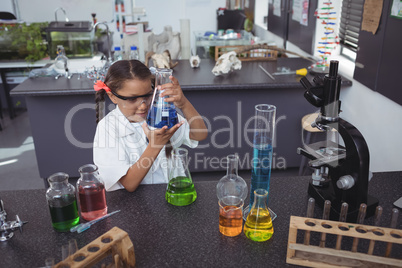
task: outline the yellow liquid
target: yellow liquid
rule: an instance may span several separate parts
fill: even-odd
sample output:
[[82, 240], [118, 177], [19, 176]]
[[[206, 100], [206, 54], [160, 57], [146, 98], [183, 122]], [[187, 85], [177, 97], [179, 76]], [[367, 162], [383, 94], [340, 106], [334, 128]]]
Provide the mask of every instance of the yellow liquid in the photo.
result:
[[242, 221], [243, 223], [242, 215], [242, 211], [239, 207], [233, 206], [225, 206], [224, 208], [220, 208], [219, 223], [219, 229], [222, 234], [226, 236], [236, 236], [240, 234], [242, 230]]
[[244, 226], [244, 232], [246, 236], [250, 239], [254, 241], [261, 242], [269, 240], [272, 236], [274, 232], [271, 216], [270, 215], [268, 209], [259, 209], [257, 214], [257, 209], [252, 209], [249, 214], [247, 218], [246, 222]]

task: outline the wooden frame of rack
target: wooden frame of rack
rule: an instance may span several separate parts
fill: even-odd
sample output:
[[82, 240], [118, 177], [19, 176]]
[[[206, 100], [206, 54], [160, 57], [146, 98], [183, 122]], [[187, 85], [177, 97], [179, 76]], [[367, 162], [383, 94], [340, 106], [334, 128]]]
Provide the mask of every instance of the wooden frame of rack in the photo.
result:
[[[402, 260], [383, 256], [373, 255], [374, 244], [379, 241], [387, 243], [384, 256], [389, 256], [393, 243], [402, 244], [402, 230], [357, 224], [301, 217], [291, 216], [289, 230], [287, 255], [286, 262], [292, 264], [311, 267], [333, 267], [354, 267], [360, 265], [359, 267], [374, 267], [379, 264], [384, 265], [389, 265], [386, 267], [402, 267]], [[316, 232], [335, 235], [339, 238], [343, 236], [353, 237], [354, 243], [360, 239], [365, 239], [370, 241], [370, 246], [367, 253], [362, 253], [352, 249], [357, 245], [353, 245], [351, 251], [340, 249], [325, 247], [325, 241], [323, 246], [314, 246], [309, 244], [297, 243], [297, 236], [298, 230], [304, 231], [308, 235], [312, 232]]]

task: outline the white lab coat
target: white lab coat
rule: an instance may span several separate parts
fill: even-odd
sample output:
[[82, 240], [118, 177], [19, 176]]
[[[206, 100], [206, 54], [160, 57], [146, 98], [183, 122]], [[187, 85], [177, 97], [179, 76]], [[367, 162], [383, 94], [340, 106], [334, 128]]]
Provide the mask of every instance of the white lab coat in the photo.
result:
[[[117, 106], [114, 110], [109, 113], [98, 123], [94, 139], [93, 152], [94, 162], [98, 167], [100, 175], [104, 182], [107, 191], [112, 191], [124, 188], [119, 182], [120, 178], [124, 176], [132, 165], [136, 163], [145, 150], [148, 143], [142, 127], [143, 122], [137, 123], [130, 123]], [[155, 184], [168, 182], [168, 170], [169, 162], [165, 155], [165, 147], [163, 147], [148, 173], [140, 184]], [[184, 144], [194, 149], [198, 144], [198, 141], [191, 140], [189, 137], [190, 128], [188, 122], [179, 114], [179, 122], [186, 121], [176, 132], [172, 137], [171, 142], [173, 148], [177, 148]], [[149, 165], [148, 161], [140, 164]]]

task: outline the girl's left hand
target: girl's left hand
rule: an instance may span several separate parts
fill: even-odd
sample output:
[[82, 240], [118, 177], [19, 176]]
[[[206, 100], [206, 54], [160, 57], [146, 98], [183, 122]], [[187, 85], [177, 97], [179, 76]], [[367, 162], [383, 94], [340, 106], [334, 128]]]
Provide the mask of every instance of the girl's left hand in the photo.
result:
[[161, 97], [168, 96], [165, 100], [167, 102], [173, 102], [176, 107], [180, 109], [184, 107], [185, 103], [188, 102], [182, 91], [182, 90], [178, 81], [174, 76], [170, 76], [169, 79], [173, 82], [158, 86], [159, 91], [160, 90], [164, 90], [164, 92], [160, 95]]

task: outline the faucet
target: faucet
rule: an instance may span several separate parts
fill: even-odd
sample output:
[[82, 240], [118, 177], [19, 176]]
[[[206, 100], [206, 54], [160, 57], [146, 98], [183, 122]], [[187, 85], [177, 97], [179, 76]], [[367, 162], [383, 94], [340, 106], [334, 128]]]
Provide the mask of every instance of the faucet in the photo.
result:
[[55, 13], [55, 19], [56, 23], [58, 21], [57, 16], [57, 12], [58, 10], [62, 10], [65, 16], [65, 21], [68, 22], [69, 22], [69, 20], [66, 14], [66, 10], [65, 12], [64, 8], [60, 7], [56, 9], [54, 13]]
[[110, 35], [109, 28], [106, 21], [102, 22], [98, 22], [93, 26], [94, 32], [96, 31], [96, 27], [100, 24], [104, 25], [106, 27], [107, 33], [108, 56], [107, 63], [105, 64], [110, 65], [112, 62], [111, 50], [110, 39]]
[[19, 217], [20, 216], [16, 215], [16, 220], [7, 222], [6, 220], [6, 216], [7, 214], [4, 209], [4, 205], [2, 200], [0, 198], [0, 241], [6, 241], [12, 238], [15, 230], [19, 229], [22, 234], [22, 226], [28, 222], [22, 222]]

